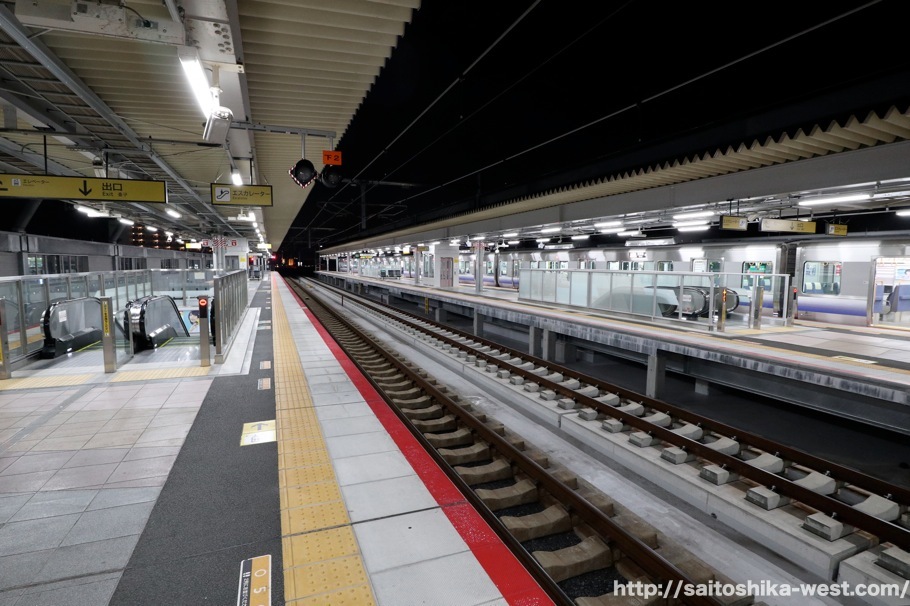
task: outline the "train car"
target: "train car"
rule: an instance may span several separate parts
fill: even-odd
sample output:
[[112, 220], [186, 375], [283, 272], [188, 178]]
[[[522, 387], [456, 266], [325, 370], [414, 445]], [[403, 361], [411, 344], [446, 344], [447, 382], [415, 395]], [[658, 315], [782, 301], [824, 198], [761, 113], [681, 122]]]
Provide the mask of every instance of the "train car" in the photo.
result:
[[[902, 313], [910, 310], [910, 236], [902, 233], [864, 237], [822, 236], [797, 239], [773, 238], [665, 246], [643, 247], [612, 246], [550, 250], [515, 251], [507, 249], [485, 253], [481, 260], [484, 287], [518, 288], [520, 269], [583, 269], [633, 271], [673, 271], [739, 274], [725, 285], [734, 296], [729, 296], [730, 306], [747, 303], [755, 285], [763, 286], [765, 295], [763, 305], [772, 314], [779, 312], [784, 302], [772, 298], [770, 293], [775, 289], [782, 297], [794, 294], [799, 318], [844, 325], [886, 325], [910, 322], [910, 314]], [[476, 254], [466, 252], [459, 255], [458, 280], [461, 285], [474, 285]], [[781, 285], [772, 284], [771, 274], [785, 274], [791, 278], [785, 294]], [[668, 315], [676, 312], [668, 308]]]

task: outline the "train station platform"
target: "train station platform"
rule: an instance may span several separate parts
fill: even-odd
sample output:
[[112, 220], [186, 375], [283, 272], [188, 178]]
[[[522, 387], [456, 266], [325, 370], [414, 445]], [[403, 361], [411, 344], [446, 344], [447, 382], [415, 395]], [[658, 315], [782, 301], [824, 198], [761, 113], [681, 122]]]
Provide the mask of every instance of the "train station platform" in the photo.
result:
[[[146, 375], [100, 374], [75, 381], [68, 372], [38, 377], [46, 383], [0, 389], [0, 603], [4, 606], [134, 606], [168, 604], [352, 604], [462, 606], [550, 603], [535, 583], [402, 425], [278, 275], [255, 285], [247, 315], [255, 324], [222, 365], [213, 365], [207, 374], [173, 375], [189, 364], [146, 362]], [[798, 584], [803, 573], [745, 544], [742, 538], [696, 512], [672, 508], [673, 496], [653, 497], [657, 487], [641, 485], [627, 473], [598, 462], [504, 407], [496, 411], [512, 427], [589, 479], [733, 577]], [[433, 367], [434, 375], [469, 395], [473, 388], [464, 379]]]
[[0, 602], [3, 606], [50, 605], [236, 604], [242, 596], [250, 604], [450, 604], [459, 606], [516, 603], [548, 603], [540, 589], [427, 455], [416, 452], [414, 440], [336, 345], [317, 327], [277, 274], [269, 281], [250, 283], [253, 294], [244, 322], [253, 324], [222, 366], [198, 367], [186, 351], [169, 353], [113, 374], [78, 372], [74, 355], [64, 364], [23, 371], [0, 386]]
[[364, 292], [377, 299], [473, 331], [479, 336], [492, 335], [504, 338], [545, 359], [564, 361], [570, 350], [580, 359], [592, 351], [631, 359], [648, 366], [653, 378], [644, 391], [651, 397], [662, 398], [660, 377], [668, 370], [683, 372], [696, 380], [696, 388], [706, 393], [712, 384], [727, 385], [901, 433], [910, 433], [910, 332], [901, 329], [832, 325], [796, 319], [790, 326], [767, 323], [757, 329], [732, 324], [721, 331], [689, 326], [684, 322], [657, 322], [563, 305], [520, 300], [516, 289], [485, 287], [479, 292], [473, 284], [444, 289], [415, 283], [413, 278], [382, 279], [335, 272], [318, 272], [318, 279], [353, 292]]

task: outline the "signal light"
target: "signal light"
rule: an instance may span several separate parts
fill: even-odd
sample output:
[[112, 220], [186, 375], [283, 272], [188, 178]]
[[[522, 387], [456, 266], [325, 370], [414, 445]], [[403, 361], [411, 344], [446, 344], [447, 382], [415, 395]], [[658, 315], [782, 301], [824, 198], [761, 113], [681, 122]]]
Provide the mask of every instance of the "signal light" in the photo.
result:
[[300, 160], [289, 170], [289, 174], [296, 183], [301, 187], [307, 187], [315, 180], [318, 174], [312, 162], [304, 158]]
[[199, 296], [198, 299], [198, 305], [199, 317], [200, 319], [208, 317], [208, 299], [204, 296]]
[[342, 180], [342, 175], [336, 167], [330, 166], [325, 166], [320, 176], [320, 180], [323, 185], [329, 188], [335, 188]]

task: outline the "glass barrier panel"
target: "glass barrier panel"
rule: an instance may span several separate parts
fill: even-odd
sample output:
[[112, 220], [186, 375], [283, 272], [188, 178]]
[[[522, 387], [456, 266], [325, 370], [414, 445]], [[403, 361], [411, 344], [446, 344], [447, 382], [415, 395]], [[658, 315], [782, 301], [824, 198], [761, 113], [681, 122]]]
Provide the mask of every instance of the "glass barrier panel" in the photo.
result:
[[22, 295], [24, 299], [24, 310], [25, 316], [23, 324], [25, 332], [26, 348], [25, 354], [40, 350], [43, 345], [43, 336], [40, 324], [44, 313], [49, 304], [46, 288], [47, 280], [43, 278], [27, 278], [22, 279]]
[[83, 275], [73, 275], [68, 277], [69, 281], [69, 289], [71, 296], [70, 298], [82, 298], [86, 297], [88, 292], [87, 281], [87, 276]]
[[595, 272], [591, 274], [590, 283], [590, 294], [589, 303], [592, 308], [599, 309], [609, 309], [611, 305], [611, 285], [614, 272]]
[[556, 294], [556, 272], [549, 270], [543, 272], [541, 287], [541, 301], [551, 303], [555, 302]]
[[103, 296], [102, 287], [103, 282], [101, 274], [91, 274], [87, 276], [88, 291], [87, 296], [99, 297]]
[[18, 284], [14, 281], [5, 281], [0, 283], [0, 298], [3, 302], [5, 315], [5, 320], [7, 324], [9, 355], [12, 360], [25, 355], [25, 351], [23, 337], [23, 324], [20, 316], [21, 310]]
[[579, 307], [583, 307], [587, 306], [589, 281], [592, 273], [584, 271], [578, 271], [570, 273], [570, 297], [569, 304]]
[[570, 303], [570, 274], [575, 272], [560, 271], [555, 274], [555, 286], [556, 290], [555, 295], [557, 303], [567, 305]]
[[519, 298], [530, 299], [532, 272], [526, 270], [520, 270], [519, 279]]
[[53, 276], [48, 278], [48, 283], [50, 298], [50, 302], [71, 298], [68, 291], [68, 286], [66, 277]]

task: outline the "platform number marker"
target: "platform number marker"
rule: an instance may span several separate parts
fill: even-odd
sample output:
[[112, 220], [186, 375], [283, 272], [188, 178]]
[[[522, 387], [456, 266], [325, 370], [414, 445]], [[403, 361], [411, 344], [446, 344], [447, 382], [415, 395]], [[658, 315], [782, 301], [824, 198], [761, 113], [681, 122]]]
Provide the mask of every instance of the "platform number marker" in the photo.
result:
[[237, 606], [271, 606], [271, 555], [267, 554], [244, 560], [241, 564], [238, 592]]

